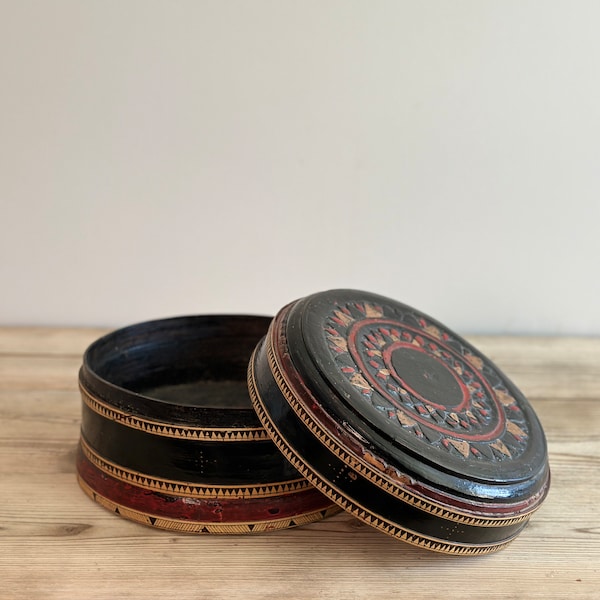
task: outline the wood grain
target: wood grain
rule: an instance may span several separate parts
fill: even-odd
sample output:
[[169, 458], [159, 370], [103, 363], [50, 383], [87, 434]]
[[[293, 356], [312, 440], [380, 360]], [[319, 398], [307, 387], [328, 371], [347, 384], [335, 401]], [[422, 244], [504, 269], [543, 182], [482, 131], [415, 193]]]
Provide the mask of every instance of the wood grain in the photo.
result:
[[84, 348], [103, 332], [97, 329], [0, 328], [0, 596], [1, 600], [139, 598], [158, 597], [188, 599], [213, 598], [441, 598], [599, 598], [600, 591], [600, 339], [559, 338], [505, 338], [483, 337], [470, 339], [527, 393], [541, 420], [548, 436], [553, 482], [550, 496], [522, 535], [502, 553], [482, 557], [453, 557], [430, 553], [396, 541], [343, 514], [306, 527], [258, 536], [211, 537], [176, 535], [124, 521], [91, 502], [75, 484], [74, 453], [79, 431], [80, 401], [77, 389], [77, 373]]

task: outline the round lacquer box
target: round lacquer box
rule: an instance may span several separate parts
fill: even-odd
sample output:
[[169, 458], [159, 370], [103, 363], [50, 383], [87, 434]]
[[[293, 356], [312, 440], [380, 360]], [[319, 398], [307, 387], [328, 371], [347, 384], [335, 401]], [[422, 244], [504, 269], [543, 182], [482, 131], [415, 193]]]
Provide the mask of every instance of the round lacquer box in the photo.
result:
[[308, 482], [277, 449], [261, 425], [252, 407], [246, 384], [247, 364], [254, 347], [266, 332], [271, 319], [253, 316], [193, 316], [147, 322], [118, 330], [99, 339], [86, 350], [79, 376], [82, 401], [82, 423], [77, 465], [80, 486], [92, 499], [121, 516], [158, 528], [194, 533], [245, 533], [269, 531], [309, 523], [339, 511], [336, 505]]
[[544, 432], [531, 406], [514, 384], [488, 359], [465, 340], [434, 319], [402, 303], [370, 293], [348, 290], [335, 290], [309, 296], [284, 307], [274, 319], [250, 362], [248, 377], [250, 393], [262, 424], [283, 454], [314, 485], [338, 505], [375, 528], [414, 545], [452, 554], [481, 554], [501, 549], [519, 534], [547, 494], [550, 480]]

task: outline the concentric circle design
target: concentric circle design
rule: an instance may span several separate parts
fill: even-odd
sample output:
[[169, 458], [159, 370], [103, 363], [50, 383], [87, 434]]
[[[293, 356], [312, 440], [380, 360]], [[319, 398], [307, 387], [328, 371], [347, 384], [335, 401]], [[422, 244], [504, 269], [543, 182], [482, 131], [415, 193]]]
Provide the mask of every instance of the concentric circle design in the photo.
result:
[[353, 405], [362, 416], [369, 418], [373, 408], [387, 421], [386, 432], [392, 431], [396, 438], [414, 437], [443, 453], [490, 462], [515, 459], [525, 450], [529, 433], [525, 418], [519, 404], [500, 376], [484, 358], [448, 331], [414, 313], [396, 314], [382, 306], [368, 303], [346, 303], [333, 309], [325, 322], [324, 333], [328, 349], [339, 371], [350, 385], [359, 393], [364, 402]]
[[332, 290], [303, 298], [283, 308], [271, 323], [266, 338], [256, 348], [248, 370], [249, 394], [262, 425], [280, 450], [301, 474], [333, 501], [368, 524], [399, 539], [437, 551], [458, 554], [478, 554], [498, 550], [517, 536], [548, 493], [549, 475], [545, 437], [533, 410], [515, 385], [469, 343], [424, 314], [394, 300], [355, 290]]

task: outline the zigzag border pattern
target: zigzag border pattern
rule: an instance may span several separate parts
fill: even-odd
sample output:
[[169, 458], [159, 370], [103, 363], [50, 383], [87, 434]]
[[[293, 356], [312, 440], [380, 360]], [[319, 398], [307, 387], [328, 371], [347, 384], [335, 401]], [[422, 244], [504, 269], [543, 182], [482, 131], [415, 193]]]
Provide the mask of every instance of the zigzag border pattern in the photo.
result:
[[268, 484], [237, 486], [209, 485], [202, 485], [153, 477], [133, 471], [127, 469], [104, 459], [93, 450], [81, 436], [80, 443], [84, 456], [96, 467], [105, 473], [121, 481], [146, 489], [183, 497], [214, 498], [239, 498], [243, 499], [273, 497], [297, 493], [312, 487], [306, 479], [300, 479]]
[[252, 401], [261, 422], [272, 438], [279, 450], [306, 479], [314, 486], [346, 511], [373, 527], [378, 529], [391, 536], [416, 546], [443, 553], [457, 555], [479, 555], [492, 553], [503, 549], [515, 538], [517, 534], [499, 543], [482, 546], [465, 545], [432, 539], [418, 534], [410, 530], [403, 528], [369, 512], [361, 506], [351, 501], [341, 494], [339, 490], [325, 483], [317, 474], [298, 458], [285, 441], [265, 410], [257, 388], [254, 372], [254, 355], [249, 363], [249, 388]]
[[104, 417], [122, 424], [128, 427], [156, 435], [166, 437], [221, 442], [241, 442], [268, 441], [269, 437], [263, 428], [235, 428], [231, 427], [225, 428], [214, 428], [194, 427], [176, 424], [163, 423], [132, 415], [108, 405], [90, 394], [84, 387], [80, 385], [81, 396], [83, 401], [91, 410]]
[[320, 427], [297, 400], [283, 374], [282, 370], [277, 361], [270, 338], [266, 338], [267, 356], [272, 375], [285, 398], [298, 417], [326, 447], [346, 464], [382, 489], [403, 501], [438, 517], [468, 525], [486, 527], [501, 527], [513, 525], [529, 520], [530, 516], [538, 507], [525, 514], [514, 517], [506, 518], [498, 517], [482, 518], [459, 512], [452, 512], [441, 505], [408, 492], [389, 480], [384, 478], [372, 469], [370, 465], [356, 457], [351, 455], [332, 439], [330, 435]]
[[256, 411], [265, 429], [269, 432], [278, 448], [300, 473], [317, 488], [345, 510], [368, 524], [391, 536], [416, 546], [443, 553], [458, 555], [477, 555], [486, 554], [501, 550], [512, 541], [512, 538], [501, 543], [484, 546], [468, 546], [449, 543], [427, 538], [409, 530], [400, 527], [370, 513], [360, 506], [350, 501], [336, 489], [328, 485], [301, 461], [297, 457], [286, 443], [266, 412], [263, 408], [253, 381], [249, 387]]
[[339, 513], [338, 506], [327, 509], [312, 512], [290, 518], [275, 520], [252, 522], [228, 523], [215, 523], [193, 522], [166, 518], [156, 516], [123, 506], [99, 494], [85, 482], [82, 478], [78, 476], [78, 483], [87, 496], [105, 508], [129, 520], [156, 528], [190, 534], [223, 534], [228, 535], [264, 533], [308, 524]]

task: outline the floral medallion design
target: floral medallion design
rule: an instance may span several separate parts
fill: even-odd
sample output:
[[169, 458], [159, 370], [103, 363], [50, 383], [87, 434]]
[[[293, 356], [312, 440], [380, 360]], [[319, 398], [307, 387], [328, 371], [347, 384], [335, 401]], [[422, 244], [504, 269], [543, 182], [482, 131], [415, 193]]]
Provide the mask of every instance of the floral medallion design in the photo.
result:
[[410, 436], [453, 456], [490, 462], [512, 460], [522, 454], [527, 446], [528, 430], [525, 416], [507, 381], [491, 363], [455, 334], [408, 307], [404, 310], [372, 303], [344, 303], [335, 307], [326, 321], [324, 332], [327, 345], [337, 368], [365, 402], [375, 408], [396, 431], [399, 436]]

